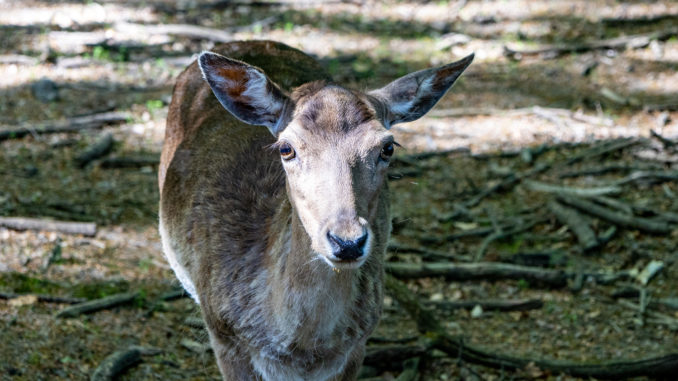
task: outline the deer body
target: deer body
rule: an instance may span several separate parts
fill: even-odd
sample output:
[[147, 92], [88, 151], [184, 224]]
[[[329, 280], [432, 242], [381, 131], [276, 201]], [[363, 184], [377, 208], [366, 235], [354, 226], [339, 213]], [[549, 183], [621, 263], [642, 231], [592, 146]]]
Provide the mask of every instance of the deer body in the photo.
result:
[[[200, 306], [220, 370], [225, 380], [353, 380], [363, 360], [365, 342], [380, 318], [382, 294], [383, 258], [390, 230], [388, 187], [384, 179], [394, 140], [385, 127], [400, 121], [413, 120], [430, 109], [470, 61], [456, 64], [453, 79], [439, 86], [435, 71], [424, 78], [406, 78], [405, 94], [386, 87], [366, 95], [329, 84], [329, 77], [313, 58], [279, 43], [262, 41], [229, 43], [213, 53], [205, 53], [179, 77], [170, 107], [160, 169], [160, 229], [164, 252], [181, 283]], [[418, 91], [441, 93], [423, 106]]]

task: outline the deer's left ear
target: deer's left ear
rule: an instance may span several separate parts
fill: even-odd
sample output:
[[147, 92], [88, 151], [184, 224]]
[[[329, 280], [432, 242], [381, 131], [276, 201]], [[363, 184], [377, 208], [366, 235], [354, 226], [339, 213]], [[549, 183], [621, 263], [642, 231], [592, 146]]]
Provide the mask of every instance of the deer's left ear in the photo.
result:
[[436, 68], [422, 70], [404, 76], [379, 89], [367, 93], [374, 98], [374, 102], [378, 103], [375, 107], [379, 110], [386, 128], [390, 128], [393, 124], [412, 121], [418, 119], [430, 110], [443, 96], [461, 74], [472, 62], [474, 55], [472, 54], [458, 61]]

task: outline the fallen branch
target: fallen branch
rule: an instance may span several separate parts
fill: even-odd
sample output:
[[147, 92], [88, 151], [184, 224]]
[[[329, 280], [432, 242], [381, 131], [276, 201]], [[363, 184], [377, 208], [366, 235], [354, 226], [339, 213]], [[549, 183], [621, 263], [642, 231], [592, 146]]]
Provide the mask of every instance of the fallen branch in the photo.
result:
[[123, 156], [104, 158], [100, 163], [101, 168], [136, 168], [148, 166], [153, 166], [158, 165], [160, 160], [158, 155], [141, 155], [137, 156]]
[[543, 302], [538, 299], [532, 299], [528, 300], [498, 300], [472, 301], [431, 301], [423, 302], [427, 305], [435, 308], [436, 309], [448, 311], [459, 309], [467, 309], [469, 310], [479, 306], [485, 311], [524, 311], [542, 308]]
[[92, 381], [111, 381], [118, 375], [126, 370], [142, 361], [142, 355], [156, 355], [162, 353], [162, 350], [155, 348], [149, 348], [137, 346], [132, 346], [124, 350], [117, 351], [105, 358], [93, 373], [90, 379]]
[[456, 261], [467, 262], [471, 260], [467, 256], [455, 254], [444, 252], [435, 251], [418, 247], [402, 245], [395, 242], [391, 241], [388, 246], [388, 251], [394, 254], [406, 253], [410, 253], [417, 254], [423, 259], [452, 260]]
[[613, 164], [585, 168], [577, 170], [563, 172], [559, 174], [559, 178], [567, 178], [585, 176], [593, 176], [602, 175], [613, 172], [627, 172], [641, 170], [651, 170], [662, 169], [663, 166], [659, 165], [631, 165], [624, 163], [615, 163]]
[[112, 134], [106, 133], [99, 139], [90, 146], [83, 152], [75, 157], [74, 161], [78, 167], [83, 168], [92, 161], [97, 159], [105, 155], [111, 151], [114, 143]]
[[0, 141], [16, 138], [20, 138], [30, 134], [34, 135], [71, 132], [76, 132], [81, 130], [98, 128], [108, 124], [125, 122], [129, 118], [129, 114], [121, 112], [105, 112], [103, 113], [71, 118], [58, 122], [49, 122], [36, 124], [32, 123], [26, 123], [17, 129], [6, 129], [0, 131]]
[[34, 295], [38, 302], [50, 303], [67, 304], [76, 304], [85, 302], [88, 299], [82, 298], [64, 297], [42, 294], [21, 294], [6, 292], [0, 292], [0, 299], [10, 300], [11, 299], [22, 297], [30, 295]]
[[642, 25], [656, 23], [666, 20], [678, 19], [678, 14], [672, 13], [664, 14], [646, 16], [632, 17], [617, 17], [603, 18], [599, 21], [612, 27], [620, 26], [637, 25]]
[[13, 54], [8, 55], [0, 55], [0, 64], [11, 65], [11, 64], [18, 65], [35, 66], [41, 61], [37, 58], [25, 55]]
[[558, 193], [569, 194], [577, 196], [586, 197], [616, 194], [621, 193], [622, 189], [616, 186], [585, 188], [562, 186], [529, 180], [525, 180], [524, 184], [528, 189], [539, 192], [552, 193]]
[[383, 367], [385, 363], [390, 364], [394, 363], [398, 364], [403, 362], [405, 360], [425, 354], [430, 348], [424, 345], [375, 345], [366, 347], [366, 355], [363, 362], [363, 365]]
[[637, 144], [641, 142], [641, 140], [630, 138], [621, 139], [610, 141], [605, 141], [600, 144], [595, 145], [566, 161], [565, 165], [567, 166], [585, 159], [590, 159], [624, 149]]
[[21, 217], [0, 217], [0, 226], [15, 230], [53, 231], [66, 234], [81, 234], [87, 236], [95, 236], [97, 228], [96, 223], [69, 222]]
[[655, 183], [659, 183], [669, 181], [678, 181], [678, 171], [637, 171], [632, 173], [626, 177], [618, 180], [613, 183], [616, 185], [625, 185], [631, 183], [638, 182], [642, 180], [649, 182]]
[[557, 288], [566, 286], [568, 276], [564, 271], [521, 266], [502, 263], [488, 262], [466, 263], [458, 264], [442, 262], [438, 263], [423, 263], [419, 264], [405, 263], [386, 263], [386, 272], [398, 278], [405, 279], [442, 276], [449, 280], [460, 281], [473, 280], [521, 279], [531, 282]]
[[616, 378], [638, 377], [642, 376], [655, 377], [670, 377], [678, 372], [678, 354], [668, 354], [663, 356], [634, 361], [623, 361], [595, 364], [583, 364], [570, 362], [523, 358], [490, 353], [464, 343], [462, 339], [453, 337], [444, 330], [431, 311], [423, 307], [416, 296], [401, 282], [391, 276], [386, 275], [385, 280], [385, 287], [388, 293], [393, 296], [415, 321], [419, 332], [431, 340], [433, 347], [444, 352], [452, 358], [458, 358], [468, 362], [506, 370], [520, 369], [532, 363], [541, 369], [557, 373], [565, 373], [576, 377]]
[[580, 210], [586, 213], [605, 220], [619, 226], [635, 229], [654, 234], [667, 234], [672, 231], [671, 227], [665, 221], [655, 220], [619, 213], [610, 209], [606, 208], [588, 200], [567, 195], [559, 195], [558, 199], [563, 202]]
[[549, 210], [553, 213], [560, 222], [568, 227], [576, 237], [581, 246], [583, 251], [588, 251], [598, 247], [600, 243], [596, 237], [596, 236], [588, 221], [581, 216], [574, 210], [566, 207], [555, 201], [549, 201], [548, 206]]
[[56, 318], [72, 318], [83, 314], [87, 314], [102, 310], [107, 309], [131, 302], [139, 296], [139, 292], [132, 292], [130, 293], [124, 293], [112, 295], [104, 298], [89, 301], [71, 306], [63, 309], [56, 314]]
[[535, 56], [540, 55], [554, 58], [564, 54], [578, 53], [596, 50], [611, 50], [638, 49], [647, 47], [652, 40], [664, 40], [669, 38], [678, 34], [678, 28], [671, 28], [665, 30], [642, 34], [623, 36], [609, 39], [595, 40], [578, 44], [565, 44], [549, 45], [533, 49], [520, 49], [504, 46], [504, 55], [510, 58], [516, 59], [520, 59], [524, 56]]

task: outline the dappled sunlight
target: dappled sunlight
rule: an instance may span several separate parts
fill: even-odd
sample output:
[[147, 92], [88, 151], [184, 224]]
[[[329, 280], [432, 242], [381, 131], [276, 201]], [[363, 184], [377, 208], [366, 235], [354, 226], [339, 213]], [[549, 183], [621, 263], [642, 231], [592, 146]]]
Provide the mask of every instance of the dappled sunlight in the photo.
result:
[[[413, 349], [423, 354], [421, 366], [410, 368], [422, 381], [468, 379], [541, 379], [586, 380], [543, 367], [539, 360], [595, 364], [652, 358], [675, 353], [678, 327], [676, 247], [678, 213], [678, 1], [461, 0], [281, 0], [277, 1], [169, 0], [0, 0], [0, 327], [6, 345], [0, 344], [0, 378], [89, 380], [110, 355], [133, 345], [162, 348], [162, 354], [145, 355], [120, 378], [213, 381], [220, 377], [198, 307], [183, 295], [162, 251], [158, 230], [160, 157], [168, 124], [170, 137], [182, 139], [173, 163], [175, 185], [189, 190], [194, 179], [213, 179], [221, 170], [184, 171], [199, 162], [226, 163], [245, 146], [235, 135], [262, 127], [223, 130], [237, 123], [218, 103], [194, 67], [192, 82], [172, 96], [177, 79], [203, 50], [218, 50], [221, 43], [242, 40], [275, 40], [307, 53], [340, 85], [357, 90], [377, 89], [408, 73], [451, 63], [474, 52], [474, 61], [436, 105], [417, 121], [394, 124], [390, 131], [399, 145], [392, 156], [374, 148], [391, 192], [392, 237], [386, 252], [387, 272], [401, 280], [444, 330], [465, 340], [455, 351], [419, 347], [433, 336], [418, 331], [417, 324], [393, 293], [386, 292], [382, 321], [367, 345], [378, 354], [382, 345], [400, 348], [395, 360], [366, 362], [360, 379], [401, 379]], [[177, 222], [190, 228], [186, 241], [202, 243], [195, 231], [224, 217], [209, 210], [210, 200], [221, 200], [223, 187], [247, 187], [254, 210], [272, 200], [237, 176], [224, 176], [216, 190], [199, 188], [203, 199], [183, 205], [192, 217], [197, 210], [210, 218]], [[284, 86], [321, 77], [316, 68], [302, 71], [303, 58], [293, 63], [286, 48], [260, 62], [244, 43], [231, 56], [263, 67]], [[134, 302], [67, 319], [54, 317], [66, 304], [135, 292]], [[96, 226], [96, 234], [51, 232], [53, 220]], [[472, 349], [481, 345], [493, 361], [507, 354], [525, 360], [516, 367], [477, 360]], [[424, 79], [391, 96], [405, 98], [441, 83]], [[22, 231], [5, 217], [42, 222], [42, 231]], [[485, 270], [499, 267], [511, 273], [456, 274], [457, 268]], [[189, 120], [209, 121], [209, 126], [177, 132], [176, 125], [194, 124]], [[417, 114], [406, 100], [396, 103], [397, 112]], [[418, 271], [415, 279], [405, 279], [398, 267]], [[241, 218], [226, 229], [255, 224], [248, 218]], [[622, 217], [622, 221], [591, 212], [597, 208]], [[574, 223], [558, 213], [563, 208], [578, 219]], [[262, 163], [259, 156], [247, 154], [247, 164]], [[517, 303], [521, 308], [506, 313], [502, 308]], [[201, 102], [207, 99], [216, 109], [207, 111]], [[332, 121], [352, 111], [332, 112]], [[285, 247], [284, 238], [265, 243]], [[439, 276], [426, 270], [453, 269]], [[272, 103], [282, 114], [289, 108]], [[171, 205], [188, 201], [176, 196]], [[219, 240], [221, 231], [204, 241]], [[174, 191], [165, 185], [164, 199]]]
[[112, 4], [92, 2], [86, 3], [52, 3], [37, 1], [5, 1], [0, 3], [0, 24], [22, 26], [57, 26], [63, 28], [76, 27], [82, 25], [112, 23], [120, 21], [151, 22], [157, 21], [157, 17], [153, 13], [151, 8], [145, 7], [133, 7], [123, 6], [124, 3]]

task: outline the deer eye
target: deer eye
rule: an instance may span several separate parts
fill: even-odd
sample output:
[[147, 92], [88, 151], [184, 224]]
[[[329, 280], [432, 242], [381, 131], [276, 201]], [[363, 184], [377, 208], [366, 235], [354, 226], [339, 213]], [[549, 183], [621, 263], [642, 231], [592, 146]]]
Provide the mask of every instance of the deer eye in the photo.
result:
[[389, 161], [389, 160], [394, 153], [394, 144], [390, 142], [383, 146], [380, 153], [380, 158], [385, 161]]
[[283, 160], [290, 160], [294, 158], [295, 156], [295, 152], [293, 148], [287, 143], [284, 143], [280, 145], [279, 150], [281, 156]]

